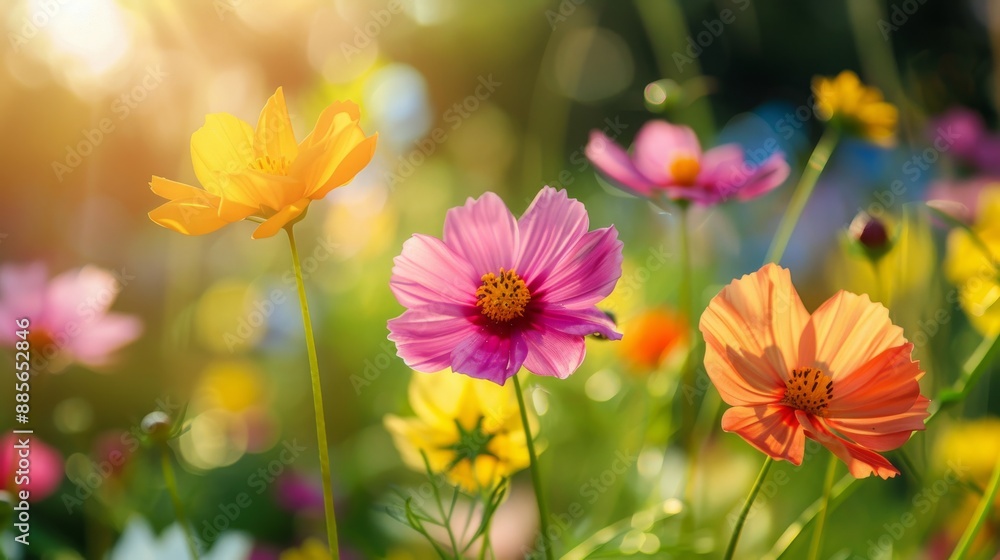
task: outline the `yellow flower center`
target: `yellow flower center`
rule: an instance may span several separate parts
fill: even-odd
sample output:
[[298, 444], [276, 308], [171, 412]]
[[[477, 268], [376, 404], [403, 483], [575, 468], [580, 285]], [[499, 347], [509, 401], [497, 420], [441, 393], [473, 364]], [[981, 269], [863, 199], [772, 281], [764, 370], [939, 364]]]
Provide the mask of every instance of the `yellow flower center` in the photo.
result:
[[669, 171], [675, 182], [682, 185], [693, 185], [700, 171], [700, 164], [698, 160], [692, 157], [686, 156], [681, 156], [674, 159], [669, 166]]
[[792, 370], [791, 376], [786, 382], [786, 394], [781, 402], [787, 405], [818, 416], [825, 416], [829, 402], [832, 398], [833, 382], [831, 378], [818, 369], [814, 368], [802, 368]]
[[274, 157], [265, 155], [257, 158], [250, 164], [249, 168], [273, 175], [279, 175], [283, 176], [287, 175], [288, 169], [288, 160], [284, 156]]
[[492, 320], [498, 322], [508, 322], [523, 315], [525, 309], [531, 298], [530, 293], [523, 279], [513, 270], [506, 271], [502, 267], [498, 275], [489, 272], [481, 277], [482, 284], [477, 290], [477, 307], [481, 307], [481, 313]]

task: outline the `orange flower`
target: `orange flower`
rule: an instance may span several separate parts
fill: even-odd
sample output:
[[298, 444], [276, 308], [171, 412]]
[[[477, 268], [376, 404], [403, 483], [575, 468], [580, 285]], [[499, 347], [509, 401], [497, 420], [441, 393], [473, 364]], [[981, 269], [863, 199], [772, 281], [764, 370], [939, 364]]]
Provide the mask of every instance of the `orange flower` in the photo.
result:
[[634, 370], [655, 370], [677, 348], [687, 341], [687, 328], [683, 319], [668, 310], [660, 308], [654, 308], [645, 311], [624, 324], [623, 331], [625, 335], [619, 345], [619, 352], [623, 358]]
[[910, 357], [913, 345], [904, 338], [902, 329], [891, 322], [887, 309], [864, 296], [840, 291], [809, 315], [798, 296], [788, 270], [769, 263], [758, 271], [734, 281], [713, 298], [699, 323], [706, 342], [705, 369], [724, 401], [732, 406], [723, 416], [722, 429], [736, 433], [768, 456], [801, 465], [806, 436], [818, 441], [846, 463], [852, 475], [860, 479], [874, 473], [885, 479], [900, 473], [878, 452], [896, 449], [906, 442], [914, 430], [923, 430], [929, 400], [921, 395], [917, 380], [924, 374]]
[[154, 175], [150, 183], [152, 192], [170, 201], [148, 213], [157, 224], [187, 235], [200, 235], [214, 231], [230, 223], [249, 218], [260, 223], [251, 236], [255, 239], [270, 237], [302, 216], [310, 202], [324, 198], [330, 191], [351, 181], [372, 159], [378, 134], [366, 137], [358, 124], [360, 117], [358, 106], [351, 102], [334, 102], [323, 111], [313, 131], [300, 142], [296, 143], [282, 89], [278, 88], [261, 112], [256, 129], [233, 115], [223, 113], [208, 115], [204, 126], [191, 136], [191, 152], [194, 171], [204, 190]]

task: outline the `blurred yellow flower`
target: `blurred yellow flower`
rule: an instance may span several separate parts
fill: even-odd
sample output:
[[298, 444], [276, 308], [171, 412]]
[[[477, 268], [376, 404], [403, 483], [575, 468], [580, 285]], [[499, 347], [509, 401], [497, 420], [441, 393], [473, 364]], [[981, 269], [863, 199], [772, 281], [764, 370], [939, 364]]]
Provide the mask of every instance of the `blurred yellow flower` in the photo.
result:
[[[409, 386], [409, 401], [416, 417], [403, 418], [393, 415], [386, 415], [384, 422], [405, 462], [412, 470], [427, 471], [421, 453], [426, 455], [432, 473], [444, 474], [450, 483], [473, 495], [490, 492], [504, 479], [529, 465], [528, 452], [513, 384], [499, 385], [446, 370], [435, 374], [414, 373]], [[529, 415], [532, 434], [538, 430], [534, 415]]]
[[937, 460], [936, 470], [942, 472], [959, 465], [962, 471], [955, 474], [969, 479], [982, 487], [986, 486], [1000, 454], [1000, 418], [992, 417], [985, 417], [979, 419], [956, 422], [944, 429], [936, 443], [934, 456]]
[[891, 145], [894, 141], [898, 118], [898, 109], [893, 105], [885, 101], [881, 91], [877, 88], [865, 86], [853, 71], [842, 71], [836, 78], [818, 77], [814, 78], [812, 88], [815, 95], [815, 105], [818, 117], [861, 137], [880, 145]]
[[957, 286], [959, 302], [974, 327], [983, 334], [991, 336], [1000, 333], [1000, 282], [1000, 273], [996, 264], [1000, 255], [1000, 189], [985, 189], [980, 196], [978, 217], [970, 227], [971, 232], [962, 228], [953, 229], [948, 238], [948, 253], [944, 263], [945, 274], [950, 281]]
[[280, 560], [331, 560], [331, 555], [328, 548], [321, 542], [316, 539], [307, 539], [299, 548], [286, 550], [280, 555]]
[[270, 237], [303, 214], [311, 201], [323, 198], [333, 189], [347, 183], [371, 161], [378, 134], [366, 137], [359, 125], [360, 112], [353, 102], [334, 102], [323, 111], [313, 131], [300, 143], [296, 143], [282, 89], [278, 88], [262, 110], [256, 129], [232, 115], [223, 113], [206, 115], [206, 124], [192, 135], [191, 150], [194, 171], [204, 190], [154, 175], [150, 183], [152, 192], [170, 201], [148, 213], [157, 224], [187, 235], [200, 235], [214, 231], [230, 223], [249, 218], [261, 223], [251, 236], [255, 239]]
[[676, 314], [664, 308], [650, 308], [622, 324], [623, 337], [618, 346], [619, 353], [630, 369], [644, 371], [657, 369], [664, 360], [680, 347], [686, 345], [689, 328], [683, 319]]

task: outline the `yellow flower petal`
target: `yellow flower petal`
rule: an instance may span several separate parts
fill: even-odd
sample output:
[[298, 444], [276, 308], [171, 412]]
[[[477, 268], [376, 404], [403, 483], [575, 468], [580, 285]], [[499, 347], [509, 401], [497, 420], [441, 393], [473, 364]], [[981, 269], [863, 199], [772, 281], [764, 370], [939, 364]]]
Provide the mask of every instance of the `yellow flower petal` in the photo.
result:
[[338, 134], [349, 126], [356, 125], [360, 119], [360, 110], [355, 103], [348, 101], [335, 101], [323, 110], [314, 128], [299, 145], [300, 150], [306, 150], [316, 145], [324, 143], [330, 136]]
[[301, 215], [309, 205], [310, 199], [303, 198], [298, 201], [285, 207], [275, 215], [270, 217], [255, 230], [252, 235], [252, 239], [260, 239], [273, 236], [290, 222]]
[[160, 225], [186, 235], [200, 235], [212, 232], [229, 223], [218, 216], [218, 208], [201, 203], [194, 199], [169, 201], [148, 213], [151, 220]]
[[221, 113], [207, 115], [205, 124], [192, 135], [191, 142], [192, 162], [196, 176], [206, 190], [216, 195], [223, 196], [222, 187], [219, 182], [225, 176], [247, 168], [253, 160], [253, 151], [252, 147], [253, 129], [246, 123], [230, 114]]
[[182, 183], [156, 176], [153, 176], [149, 184], [153, 193], [169, 200], [190, 199], [196, 199], [203, 196], [205, 204], [210, 205], [217, 205], [220, 198], [204, 190]]
[[280, 86], [273, 96], [269, 99], [260, 115], [255, 132], [253, 145], [255, 157], [270, 156], [274, 158], [283, 157], [290, 161], [294, 160], [298, 154], [298, 146], [295, 139], [282, 88]]
[[293, 177], [274, 175], [250, 169], [227, 176], [220, 184], [224, 190], [224, 197], [247, 206], [252, 206], [256, 208], [266, 207], [274, 211], [280, 211], [289, 204], [303, 198], [305, 187], [299, 180]]
[[[332, 173], [328, 177], [320, 186], [307, 194], [311, 199], [318, 200], [324, 198], [331, 190], [344, 185], [353, 180], [356, 175], [369, 164], [374, 154], [378, 137], [377, 133], [365, 139], [354, 147], [333, 169]], [[330, 154], [331, 162], [339, 156]], [[331, 152], [337, 149], [333, 148]]]

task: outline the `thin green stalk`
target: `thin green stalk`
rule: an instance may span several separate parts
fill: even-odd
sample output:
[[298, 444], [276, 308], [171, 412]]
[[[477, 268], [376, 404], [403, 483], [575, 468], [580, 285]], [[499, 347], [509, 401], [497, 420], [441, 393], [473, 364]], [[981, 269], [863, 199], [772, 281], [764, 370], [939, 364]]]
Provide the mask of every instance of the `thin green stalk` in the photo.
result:
[[1000, 486], [1000, 457], [998, 459], [986, 492], [980, 501], [969, 525], [963, 534], [956, 548], [951, 555], [949, 560], [962, 560], [966, 558], [976, 537], [984, 524], [991, 511]]
[[487, 556], [487, 550], [489, 550], [491, 546], [490, 539], [490, 525], [492, 521], [492, 517], [486, 521], [486, 526], [483, 534], [481, 548], [478, 556], [478, 560], [486, 560]]
[[767, 473], [773, 462], [772, 457], [767, 457], [756, 480], [753, 485], [741, 511], [734, 527], [724, 556], [724, 560], [731, 560], [734, 556], [735, 550], [744, 524], [755, 499], [762, 486]]
[[[439, 486], [432, 483], [432, 488], [441, 518], [442, 524], [448, 535], [453, 554], [456, 559], [460, 557], [459, 548], [451, 526], [451, 516], [457, 496], [457, 491], [453, 495], [452, 506], [448, 514], [445, 513], [443, 504], [441, 498]], [[429, 475], [433, 477], [433, 472], [426, 454], [421, 449], [421, 455], [426, 469]]]
[[514, 387], [516, 393], [530, 461], [529, 469], [532, 480], [539, 516], [539, 527], [546, 560], [553, 560], [552, 544], [549, 540], [548, 526], [549, 520], [548, 510], [545, 503], [544, 493], [541, 483], [537, 457], [529, 424], [527, 412], [521, 387], [517, 374], [513, 375]]
[[[682, 379], [683, 384], [681, 394], [687, 395], [683, 388], [695, 388], [693, 355], [697, 346], [693, 341], [697, 340], [697, 335], [694, 331], [693, 326], [694, 305], [693, 298], [693, 274], [691, 256], [688, 207], [687, 203], [679, 203], [679, 227], [681, 274], [678, 296], [681, 311], [692, 342], [689, 346], [688, 354], [683, 363]], [[681, 428], [686, 435], [687, 446], [691, 452], [692, 439], [691, 433], [696, 413], [696, 403], [691, 399], [683, 398], [682, 403], [682, 423]]]
[[821, 507], [816, 525], [814, 530], [808, 558], [811, 560], [818, 560], [822, 547], [823, 534], [825, 527], [825, 522], [827, 517], [835, 475], [838, 464], [838, 458], [830, 452], [830, 456], [825, 479]]
[[828, 126], [813, 151], [801, 176], [767, 254], [765, 263], [771, 262], [779, 264], [796, 226], [821, 174], [828, 162], [839, 139], [839, 135], [834, 127]]
[[288, 236], [303, 320], [309, 362], [318, 445], [320, 467], [323, 487], [326, 527], [330, 552], [334, 560], [339, 560], [339, 548], [332, 487], [332, 477], [331, 473], [321, 383], [313, 329], [305, 289], [301, 265], [292, 227], [285, 227]]
[[185, 514], [172, 464], [170, 458], [169, 449], [166, 444], [161, 444], [161, 462], [164, 478], [173, 503], [178, 524], [180, 524], [184, 533], [187, 545], [190, 553], [193, 560], [199, 560], [198, 547]]

